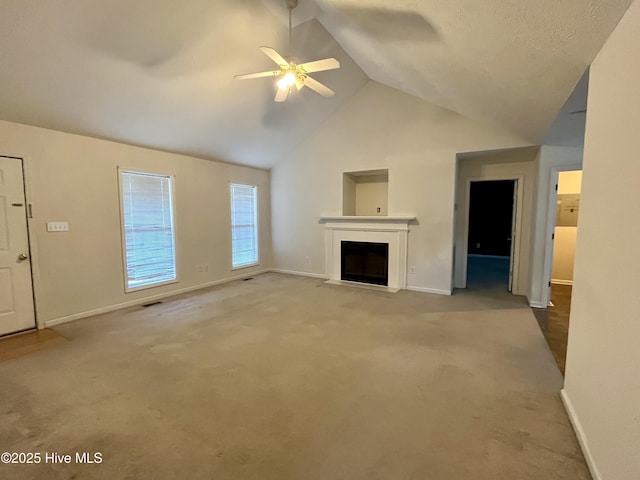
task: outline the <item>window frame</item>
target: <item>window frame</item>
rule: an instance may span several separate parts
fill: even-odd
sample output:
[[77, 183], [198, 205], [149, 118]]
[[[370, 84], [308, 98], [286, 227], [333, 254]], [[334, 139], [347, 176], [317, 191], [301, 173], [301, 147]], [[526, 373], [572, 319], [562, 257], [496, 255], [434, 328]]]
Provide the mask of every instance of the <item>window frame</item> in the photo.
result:
[[[231, 270], [233, 271], [258, 266], [260, 265], [259, 231], [258, 193], [258, 185], [241, 183], [229, 181], [229, 203], [230, 201], [229, 210], [230, 217], [231, 263]], [[234, 228], [233, 221], [233, 186], [246, 187], [254, 188], [254, 223], [253, 221], [255, 240], [255, 262], [234, 266], [233, 245], [233, 232]]]
[[[119, 191], [120, 227], [121, 235], [121, 246], [123, 267], [124, 293], [130, 293], [180, 282], [178, 263], [177, 231], [176, 227], [175, 188], [175, 175], [166, 172], [158, 171], [150, 172], [132, 168], [117, 167]], [[174, 279], [133, 287], [129, 287], [128, 269], [126, 243], [125, 218], [124, 203], [123, 173], [162, 177], [169, 178], [170, 194], [171, 220], [171, 224], [173, 236], [173, 246], [175, 277]]]

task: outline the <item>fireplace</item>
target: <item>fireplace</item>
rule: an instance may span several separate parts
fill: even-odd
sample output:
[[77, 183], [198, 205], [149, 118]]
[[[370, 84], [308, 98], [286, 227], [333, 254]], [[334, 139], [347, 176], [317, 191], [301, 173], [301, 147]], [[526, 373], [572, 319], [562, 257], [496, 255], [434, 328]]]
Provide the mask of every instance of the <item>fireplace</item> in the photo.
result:
[[341, 241], [341, 280], [387, 286], [388, 284], [388, 263], [389, 243], [382, 243], [351, 241]]
[[[384, 263], [384, 279], [380, 279], [380, 270], [381, 262], [377, 260], [375, 271], [376, 281], [372, 283], [368, 280], [357, 279], [354, 283], [362, 283], [367, 282], [371, 288], [382, 289], [393, 292], [406, 288], [407, 254], [409, 222], [415, 220], [415, 216], [321, 216], [320, 221], [325, 224], [326, 270], [328, 278], [327, 282], [334, 285], [351, 284], [354, 280], [347, 281], [344, 276], [343, 247], [343, 243], [350, 243], [363, 244], [367, 246], [383, 244], [386, 249], [386, 259]], [[357, 266], [359, 260], [352, 260]], [[346, 269], [351, 270], [352, 264]]]

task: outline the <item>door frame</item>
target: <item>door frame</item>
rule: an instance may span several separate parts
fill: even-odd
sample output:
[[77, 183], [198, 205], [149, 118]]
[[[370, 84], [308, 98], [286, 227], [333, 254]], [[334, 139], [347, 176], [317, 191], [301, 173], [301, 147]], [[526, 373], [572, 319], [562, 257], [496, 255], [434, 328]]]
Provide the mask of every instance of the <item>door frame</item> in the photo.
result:
[[519, 285], [520, 254], [521, 248], [522, 213], [524, 198], [524, 175], [495, 175], [476, 177], [467, 177], [465, 180], [465, 187], [466, 191], [464, 209], [463, 240], [461, 247], [463, 251], [462, 256], [464, 260], [461, 266], [461, 288], [467, 288], [468, 247], [469, 227], [470, 197], [471, 182], [486, 181], [490, 181], [513, 180], [516, 193], [515, 226], [515, 245], [512, 237], [512, 246], [513, 254], [510, 261], [513, 265], [513, 280], [511, 293], [516, 295], [520, 294]]
[[545, 234], [543, 271], [542, 281], [543, 280], [541, 299], [542, 308], [547, 308], [550, 301], [550, 293], [553, 261], [554, 239], [557, 205], [557, 187], [559, 179], [559, 173], [569, 171], [582, 171], [582, 168], [575, 165], [560, 165], [551, 167], [549, 177], [547, 208], [547, 214]]
[[38, 308], [38, 302], [40, 287], [40, 277], [38, 265], [38, 259], [37, 246], [34, 232], [33, 215], [33, 195], [32, 191], [30, 170], [31, 162], [28, 156], [0, 150], [0, 157], [2, 157], [20, 160], [22, 164], [23, 184], [26, 206], [27, 204], [27, 220], [26, 224], [30, 263], [32, 292], [35, 324], [34, 328], [41, 329], [45, 328], [44, 322], [40, 318]]

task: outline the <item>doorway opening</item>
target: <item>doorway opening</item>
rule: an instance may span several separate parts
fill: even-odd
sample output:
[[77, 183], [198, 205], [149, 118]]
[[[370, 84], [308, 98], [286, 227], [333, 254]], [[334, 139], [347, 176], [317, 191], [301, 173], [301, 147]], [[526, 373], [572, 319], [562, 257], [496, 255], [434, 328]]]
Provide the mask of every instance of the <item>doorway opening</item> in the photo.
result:
[[[531, 249], [530, 237], [534, 219], [533, 207], [535, 196], [534, 188], [536, 175], [536, 164], [540, 150], [538, 146], [492, 151], [457, 153], [453, 236], [452, 289], [467, 289], [467, 277], [468, 253], [478, 254], [474, 251], [468, 252], [470, 196], [471, 185], [475, 182], [510, 181], [514, 186], [512, 199], [506, 201], [512, 207], [513, 234], [504, 238], [511, 238], [510, 271], [510, 287], [490, 290], [491, 294], [524, 296], [528, 294], [530, 276], [529, 272]], [[525, 299], [512, 299], [516, 301]]]
[[582, 174], [582, 170], [554, 170], [552, 177], [550, 204], [556, 207], [549, 210], [551, 231], [547, 260], [548, 295], [549, 303], [547, 309], [533, 309], [560, 370], [564, 374], [568, 337], [569, 322], [573, 279], [575, 248], [577, 236]]
[[514, 240], [516, 220], [516, 208], [517, 180], [481, 180], [471, 181], [469, 187], [469, 208], [467, 250], [467, 288], [476, 289], [506, 290], [511, 292], [513, 288], [513, 280]]

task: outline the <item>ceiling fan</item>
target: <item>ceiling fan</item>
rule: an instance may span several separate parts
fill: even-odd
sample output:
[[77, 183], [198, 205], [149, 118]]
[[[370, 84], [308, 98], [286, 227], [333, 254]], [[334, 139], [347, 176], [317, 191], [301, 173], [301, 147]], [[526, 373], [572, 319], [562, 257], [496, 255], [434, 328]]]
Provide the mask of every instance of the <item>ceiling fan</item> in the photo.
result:
[[[335, 92], [328, 87], [309, 76], [309, 73], [340, 68], [340, 62], [334, 58], [328, 58], [300, 64], [293, 58], [287, 60], [274, 49], [266, 46], [260, 46], [260, 50], [278, 65], [278, 69], [276, 70], [245, 74], [235, 75], [234, 78], [239, 79], [248, 79], [264, 77], [277, 77], [277, 92], [275, 98], [275, 102], [284, 102], [294, 86], [298, 91], [305, 86], [325, 97], [329, 97], [333, 96]], [[292, 32], [291, 21], [292, 11], [298, 4], [298, 0], [285, 0], [289, 13], [289, 48], [291, 51], [292, 37]]]

